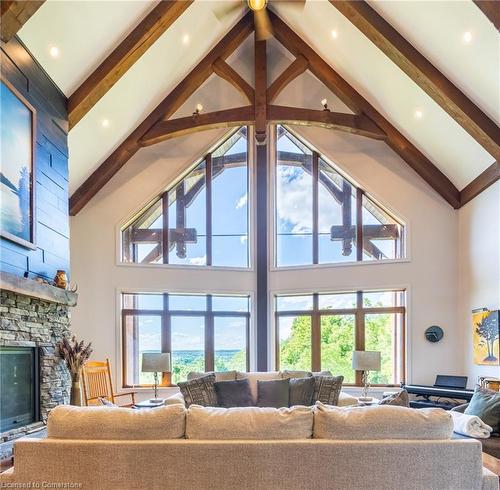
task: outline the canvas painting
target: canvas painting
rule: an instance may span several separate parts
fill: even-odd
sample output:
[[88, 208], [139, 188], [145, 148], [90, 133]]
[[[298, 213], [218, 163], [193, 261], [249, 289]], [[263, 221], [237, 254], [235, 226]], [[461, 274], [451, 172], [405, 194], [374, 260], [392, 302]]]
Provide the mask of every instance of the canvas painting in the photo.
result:
[[32, 248], [34, 240], [33, 233], [33, 137], [35, 112], [26, 100], [11, 86], [1, 80], [0, 87], [0, 105], [1, 109], [0, 126], [1, 149], [0, 154], [0, 198], [1, 202], [0, 223], [0, 236]]
[[500, 310], [490, 311], [485, 309], [473, 312], [473, 337], [474, 363], [478, 365], [500, 365], [499, 339], [499, 322]]

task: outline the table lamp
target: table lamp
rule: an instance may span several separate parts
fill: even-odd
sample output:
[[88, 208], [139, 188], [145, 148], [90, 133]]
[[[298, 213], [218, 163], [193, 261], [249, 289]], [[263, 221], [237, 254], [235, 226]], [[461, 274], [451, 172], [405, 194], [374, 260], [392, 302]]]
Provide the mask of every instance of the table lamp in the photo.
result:
[[154, 373], [154, 398], [149, 400], [152, 403], [161, 403], [164, 401], [158, 398], [158, 372], [170, 372], [171, 368], [170, 353], [142, 353], [142, 372], [150, 372]]
[[360, 402], [368, 402], [372, 401], [372, 397], [368, 397], [368, 392], [369, 386], [368, 379], [370, 371], [380, 371], [381, 367], [381, 353], [378, 351], [354, 351], [352, 361], [352, 369], [363, 372], [362, 377], [363, 387], [362, 396], [358, 398]]

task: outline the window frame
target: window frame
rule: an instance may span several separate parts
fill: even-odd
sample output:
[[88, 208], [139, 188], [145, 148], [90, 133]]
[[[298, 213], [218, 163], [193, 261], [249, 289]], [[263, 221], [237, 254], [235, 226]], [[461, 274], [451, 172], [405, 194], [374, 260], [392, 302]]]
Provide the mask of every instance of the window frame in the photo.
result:
[[[253, 246], [253, 233], [255, 214], [253, 196], [255, 182], [253, 175], [254, 169], [253, 132], [251, 127], [242, 125], [227, 133], [212, 146], [210, 150], [195, 160], [193, 164], [154, 196], [142, 205], [139, 210], [117, 227], [117, 265], [131, 267], [183, 268], [197, 270], [254, 271]], [[246, 130], [246, 152], [247, 158], [246, 162], [247, 174], [246, 180], [247, 196], [247, 266], [228, 266], [212, 264], [212, 166], [212, 154], [216, 152], [218, 148], [243, 128]], [[204, 180], [205, 184], [206, 228], [206, 265], [170, 263], [168, 249], [169, 243], [168, 232], [169, 212], [168, 208], [169, 194], [202, 163], [205, 163]], [[162, 208], [161, 216], [163, 223], [161, 230], [161, 236], [162, 262], [158, 263], [150, 262], [144, 263], [135, 261], [130, 252], [130, 244], [126, 241], [125, 233], [146, 211], [159, 203]]]
[[[271, 197], [269, 210], [270, 214], [270, 227], [269, 232], [272, 257], [270, 264], [270, 272], [279, 271], [324, 268], [391, 263], [410, 262], [408, 242], [409, 224], [402, 216], [397, 216], [389, 207], [383, 204], [358, 184], [341, 169], [317, 149], [298, 135], [289, 127], [285, 124], [277, 124], [272, 126], [269, 150], [270, 178], [269, 193]], [[312, 262], [308, 264], [278, 266], [278, 257], [277, 183], [278, 151], [278, 126], [280, 126], [310, 150], [312, 154], [311, 176], [312, 180]], [[356, 195], [356, 242], [354, 252], [355, 259], [347, 261], [319, 263], [319, 184], [320, 160], [328, 165], [351, 185]], [[363, 202], [364, 198], [372, 202], [401, 226], [402, 232], [400, 237], [399, 252], [402, 257], [376, 260], [363, 260]]]
[[[399, 341], [401, 348], [401, 357], [397, 363], [401, 373], [402, 381], [406, 379], [407, 372], [406, 363], [407, 351], [406, 346], [407, 304], [407, 289], [387, 289], [378, 291], [389, 291], [403, 294], [405, 305], [401, 306], [381, 307], [363, 307], [363, 293], [379, 292], [372, 290], [366, 290], [346, 291], [356, 295], [356, 308], [319, 309], [319, 295], [336, 294], [341, 294], [345, 291], [328, 292], [330, 291], [313, 292], [273, 293], [274, 302], [274, 368], [280, 371], [280, 352], [279, 321], [280, 317], [301, 316], [307, 316], [311, 318], [311, 371], [316, 372], [321, 371], [321, 315], [330, 316], [352, 315], [355, 319], [354, 338], [354, 350], [365, 350], [366, 315], [373, 314], [401, 314], [401, 337]], [[277, 298], [285, 296], [313, 296], [313, 305], [311, 310], [288, 310], [278, 311], [276, 305]], [[344, 383], [344, 386], [362, 387], [362, 372], [355, 370], [355, 383]], [[370, 384], [375, 387], [396, 387], [400, 384]]]
[[[124, 291], [120, 293], [121, 325], [122, 384], [122, 388], [150, 388], [150, 385], [132, 384], [127, 384], [127, 363], [128, 355], [126, 337], [127, 339], [127, 316], [132, 318], [134, 331], [137, 327], [136, 318], [140, 316], [155, 316], [160, 318], [161, 328], [161, 352], [172, 353], [171, 318], [180, 316], [204, 318], [205, 323], [204, 338], [204, 346], [205, 372], [214, 371], [215, 363], [215, 317], [246, 318], [246, 327], [245, 331], [246, 337], [245, 347], [246, 351], [246, 371], [250, 371], [251, 321], [251, 294], [215, 294], [209, 293], [205, 294], [169, 292], [134, 292]], [[148, 294], [162, 296], [163, 302], [162, 309], [123, 308], [123, 298], [125, 294], [130, 295]], [[212, 300], [214, 296], [228, 296], [248, 298], [249, 308], [247, 312], [237, 311], [213, 311], [212, 306]], [[169, 296], [200, 296], [206, 298], [206, 310], [168, 310]], [[162, 372], [160, 387], [177, 387], [172, 381], [171, 372]], [[134, 332], [134, 347], [137, 340]]]

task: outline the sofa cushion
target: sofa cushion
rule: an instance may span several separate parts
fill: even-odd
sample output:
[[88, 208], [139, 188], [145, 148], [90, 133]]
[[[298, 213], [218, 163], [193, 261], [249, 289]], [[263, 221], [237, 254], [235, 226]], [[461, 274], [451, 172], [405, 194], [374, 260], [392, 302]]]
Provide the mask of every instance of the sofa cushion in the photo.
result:
[[313, 407], [274, 408], [246, 407], [233, 408], [201, 407], [193, 405], [187, 410], [186, 425], [186, 438], [190, 439], [217, 440], [268, 440], [301, 439], [311, 438], [313, 423]]
[[451, 415], [445, 411], [437, 408], [420, 409], [419, 410], [396, 406], [383, 406], [347, 407], [343, 408], [325, 405], [317, 402], [315, 409], [314, 422], [314, 438], [323, 439], [348, 440], [414, 439], [437, 440], [450, 439], [453, 432], [453, 423]]
[[288, 379], [297, 378], [302, 378], [311, 377], [313, 376], [312, 372], [308, 371], [294, 370], [285, 370], [280, 372], [283, 379], [285, 379], [290, 378]]
[[177, 384], [185, 400], [186, 408], [193, 404], [204, 406], [217, 406], [217, 398], [214, 386], [215, 378], [216, 380], [215, 374], [209, 374], [198, 378], [195, 378], [185, 382], [178, 382]]
[[217, 396], [217, 406], [228, 408], [231, 407], [240, 407], [253, 406], [252, 398], [248, 381], [246, 378], [242, 380], [226, 381], [215, 382], [214, 386]]
[[312, 377], [298, 378], [291, 378], [289, 381], [290, 390], [289, 391], [289, 405], [291, 406], [300, 405], [311, 406], [315, 387], [315, 379], [311, 376]]
[[261, 372], [244, 372], [238, 371], [235, 379], [248, 379], [251, 393], [252, 395], [252, 399], [254, 406], [257, 402], [258, 393], [257, 390], [257, 380], [275, 380], [282, 379], [281, 373], [277, 371]]
[[492, 434], [500, 434], [500, 392], [496, 392], [485, 388], [478, 388], [475, 392], [464, 412], [466, 415], [474, 415], [478, 417], [486, 424], [492, 427]]
[[259, 407], [273, 407], [277, 408], [289, 406], [289, 379], [281, 379], [279, 380], [273, 380], [265, 381], [259, 380], [257, 381], [258, 391], [257, 403], [255, 404]]
[[391, 405], [396, 406], [409, 407], [409, 396], [407, 390], [401, 390], [401, 391], [389, 395], [380, 400], [379, 405]]
[[215, 371], [203, 372], [189, 372], [187, 376], [187, 381], [198, 378], [205, 376], [209, 374], [215, 374], [215, 381], [232, 381], [236, 379], [236, 375], [237, 371], [234, 370], [230, 371], [221, 371], [213, 372]]
[[319, 402], [330, 405], [338, 405], [339, 397], [344, 377], [342, 376], [333, 377], [333, 376], [314, 375], [315, 385], [313, 397], [313, 402]]
[[182, 405], [163, 406], [152, 409], [136, 409], [102, 406], [81, 407], [66, 405], [57, 406], [50, 412], [47, 423], [48, 437], [59, 439], [110, 440], [152, 440], [175, 439], [183, 438], [185, 433], [185, 426], [186, 410]]

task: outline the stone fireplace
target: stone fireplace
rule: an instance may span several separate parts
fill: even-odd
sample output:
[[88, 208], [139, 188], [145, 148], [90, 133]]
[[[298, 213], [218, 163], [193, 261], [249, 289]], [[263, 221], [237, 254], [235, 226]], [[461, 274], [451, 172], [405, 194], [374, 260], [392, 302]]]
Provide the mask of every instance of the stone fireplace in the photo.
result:
[[18, 426], [12, 427], [12, 417], [7, 424], [0, 429], [0, 459], [5, 460], [11, 456], [13, 441], [21, 436], [33, 434], [44, 429], [49, 411], [59, 404], [68, 403], [71, 383], [70, 377], [64, 362], [55, 354], [56, 344], [62, 336], [70, 334], [70, 307], [76, 305], [76, 294], [58, 289], [49, 285], [11, 275], [1, 272], [0, 309], [0, 346], [6, 354], [10, 351], [18, 354], [21, 360], [23, 351], [31, 350], [36, 358], [36, 374], [32, 376], [37, 385], [33, 391], [35, 405], [33, 421], [23, 426], [22, 417], [26, 414], [20, 414]]

